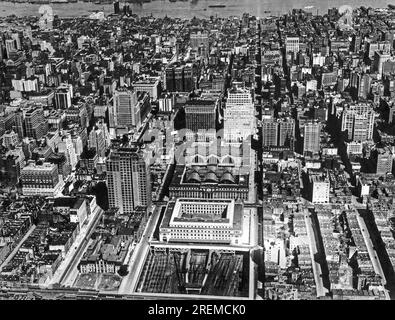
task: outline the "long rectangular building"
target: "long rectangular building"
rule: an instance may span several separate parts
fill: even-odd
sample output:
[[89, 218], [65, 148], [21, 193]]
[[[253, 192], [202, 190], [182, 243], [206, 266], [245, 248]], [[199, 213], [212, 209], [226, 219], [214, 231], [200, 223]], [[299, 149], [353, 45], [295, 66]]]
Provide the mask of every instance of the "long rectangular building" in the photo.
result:
[[241, 174], [238, 169], [232, 167], [211, 165], [191, 166], [178, 165], [176, 166], [172, 181], [169, 187], [169, 194], [170, 198], [179, 198], [184, 197], [191, 198], [214, 199], [237, 199], [248, 200], [249, 184], [248, 186], [249, 178], [248, 174]]
[[202, 199], [178, 199], [168, 203], [160, 228], [159, 233], [160, 241], [169, 242], [198, 242], [221, 243], [233, 244], [237, 245], [242, 242], [243, 228], [243, 204], [238, 201], [227, 199], [218, 199], [214, 201]]

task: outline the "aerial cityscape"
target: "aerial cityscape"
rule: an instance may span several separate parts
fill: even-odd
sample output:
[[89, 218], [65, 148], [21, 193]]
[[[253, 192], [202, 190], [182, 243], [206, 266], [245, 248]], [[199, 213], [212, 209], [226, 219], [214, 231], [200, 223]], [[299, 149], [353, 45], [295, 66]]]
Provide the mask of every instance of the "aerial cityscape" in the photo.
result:
[[[243, 10], [252, 0], [226, 12], [233, 1], [137, 0], [128, 2], [60, 0], [17, 0], [0, 3], [0, 300], [136, 300], [175, 299], [208, 300], [395, 300], [395, 5], [383, 3], [381, 8], [363, 7], [361, 2], [325, 8], [301, 1], [300, 8]], [[171, 8], [159, 15], [142, 7], [148, 3], [151, 7], [181, 4], [184, 13], [172, 15]]]

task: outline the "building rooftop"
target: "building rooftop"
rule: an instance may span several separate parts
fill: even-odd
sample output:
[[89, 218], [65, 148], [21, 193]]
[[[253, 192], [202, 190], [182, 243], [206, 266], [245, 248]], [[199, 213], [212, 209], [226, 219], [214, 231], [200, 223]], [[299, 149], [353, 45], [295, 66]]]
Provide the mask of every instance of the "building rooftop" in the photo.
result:
[[180, 199], [168, 203], [161, 225], [161, 228], [175, 227], [185, 227], [188, 225], [196, 225], [196, 227], [212, 223], [217, 224], [218, 226], [240, 230], [242, 230], [243, 209], [243, 205], [240, 201], [236, 202], [234, 200], [222, 199]]
[[232, 187], [232, 186], [236, 187], [239, 186], [248, 187], [248, 183], [249, 179], [247, 174], [239, 174], [238, 170], [233, 168], [233, 167], [209, 165], [205, 166], [193, 166], [189, 167], [187, 166], [177, 165], [175, 169], [171, 186], [178, 186], [194, 184], [214, 184], [227, 186]]

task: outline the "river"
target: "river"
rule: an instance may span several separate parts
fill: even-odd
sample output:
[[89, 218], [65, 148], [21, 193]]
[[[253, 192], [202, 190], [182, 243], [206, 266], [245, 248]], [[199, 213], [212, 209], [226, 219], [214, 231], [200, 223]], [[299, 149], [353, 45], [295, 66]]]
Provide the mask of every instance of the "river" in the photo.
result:
[[[346, 4], [355, 7], [364, 6], [368, 7], [373, 5], [377, 8], [383, 8], [390, 4], [395, 4], [395, 0], [377, 0], [373, 2], [370, 0], [262, 0], [200, 0], [169, 2], [169, 0], [155, 0], [151, 2], [141, 4], [129, 4], [133, 13], [143, 16], [152, 15], [158, 17], [163, 17], [165, 16], [190, 19], [195, 16], [203, 18], [213, 15], [224, 17], [235, 15], [239, 16], [245, 12], [255, 15], [259, 17], [263, 17], [269, 13], [264, 11], [270, 11], [272, 15], [276, 15], [288, 12], [294, 8], [299, 8], [310, 7], [306, 11], [311, 10], [315, 15], [318, 11], [319, 15], [327, 12], [328, 8], [339, 7]], [[85, 2], [79, 2], [70, 4], [55, 3], [51, 5], [55, 14], [61, 17], [78, 16], [87, 15], [92, 12], [98, 10], [103, 11], [108, 14], [113, 12], [113, 4], [97, 4]], [[38, 10], [39, 4], [0, 2], [0, 17], [2, 17], [14, 14], [18, 16], [39, 15]], [[224, 8], [207, 8], [213, 4], [222, 4], [227, 6]]]

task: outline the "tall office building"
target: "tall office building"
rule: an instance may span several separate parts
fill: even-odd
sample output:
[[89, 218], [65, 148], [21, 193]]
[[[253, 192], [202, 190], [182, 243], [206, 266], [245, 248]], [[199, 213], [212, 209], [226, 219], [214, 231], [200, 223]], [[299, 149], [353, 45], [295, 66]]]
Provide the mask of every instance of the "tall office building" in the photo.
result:
[[[113, 98], [113, 106], [112, 113], [112, 117], [110, 113], [110, 127], [126, 127], [130, 128], [136, 125], [136, 121], [134, 108], [137, 103], [137, 92], [125, 89], [124, 89], [115, 91]], [[111, 120], [113, 120], [113, 126]]]
[[383, 73], [383, 63], [391, 59], [391, 54], [387, 52], [380, 51], [376, 51], [374, 54], [373, 66], [373, 70], [378, 72], [381, 76]]
[[78, 162], [78, 159], [75, 146], [74, 145], [72, 137], [70, 133], [66, 133], [61, 139], [61, 143], [60, 141], [57, 146], [58, 148], [58, 152], [61, 153], [65, 154], [66, 157], [68, 161], [71, 166], [72, 170], [74, 170]]
[[151, 202], [151, 191], [149, 166], [146, 162], [143, 152], [137, 148], [126, 147], [128, 148], [120, 148], [112, 150], [106, 164], [107, 168], [107, 180], [109, 203], [110, 207], [115, 207], [119, 208], [121, 214], [125, 214], [132, 213], [137, 206], [149, 206]]
[[16, 44], [14, 39], [6, 39], [5, 42], [5, 47], [8, 60], [9, 59], [12, 53], [17, 51]]
[[310, 122], [305, 124], [304, 129], [304, 137], [303, 151], [304, 153], [309, 152], [316, 154], [320, 151], [320, 140], [321, 124], [319, 123]]
[[294, 120], [290, 118], [285, 118], [287, 119], [281, 119], [281, 121], [279, 121], [279, 134], [278, 145], [282, 147], [285, 146], [289, 146], [292, 150], [295, 134], [295, 124]]
[[287, 36], [285, 40], [286, 53], [293, 52], [296, 54], [298, 51], [299, 53], [299, 37]]
[[73, 88], [71, 84], [63, 84], [58, 87], [56, 92], [55, 95], [55, 102], [56, 108], [61, 109], [67, 109], [71, 107], [72, 105], [73, 92]]
[[131, 9], [130, 11], [130, 6], [128, 5], [124, 5], [123, 7], [123, 11], [124, 15], [127, 15], [128, 16], [132, 14]]
[[191, 33], [190, 37], [191, 45], [192, 49], [196, 50], [197, 52], [200, 56], [207, 56], [209, 53], [209, 38], [207, 33], [198, 31], [200, 32]]
[[44, 113], [42, 108], [38, 107], [33, 107], [25, 113], [25, 124], [26, 136], [29, 137], [36, 139], [40, 139], [47, 133], [48, 129], [48, 125], [45, 118], [44, 117]]
[[367, 99], [368, 93], [369, 95], [372, 80], [371, 76], [368, 74], [364, 74], [360, 76], [359, 80], [358, 93], [358, 97], [360, 97], [364, 99]]
[[147, 78], [133, 82], [132, 85], [134, 91], [139, 92], [145, 92], [150, 95], [150, 99], [156, 101], [161, 92], [161, 88], [160, 77], [147, 77]]
[[167, 66], [165, 70], [165, 89], [170, 92], [171, 92], [175, 91], [174, 74], [174, 66], [175, 65], [171, 64]]
[[51, 163], [35, 164], [34, 161], [24, 167], [21, 172], [22, 190], [23, 195], [34, 195], [53, 196], [59, 193], [64, 185], [63, 179], [59, 178], [58, 167], [54, 164]]
[[18, 135], [19, 139], [23, 139], [24, 137], [24, 120], [23, 111], [21, 110], [19, 110], [14, 113], [14, 121], [12, 124], [12, 128]]
[[185, 106], [186, 129], [196, 132], [199, 130], [207, 130], [216, 128], [216, 101], [212, 100], [193, 100], [188, 102]]
[[184, 64], [174, 63], [166, 67], [165, 73], [166, 81], [165, 79], [166, 89], [169, 92], [189, 92], [194, 89], [193, 70], [193, 65], [190, 63]]
[[190, 37], [191, 45], [192, 48], [195, 49], [202, 45], [208, 47], [209, 45], [209, 41], [208, 34], [205, 32], [198, 31], [198, 32], [191, 33]]
[[119, 14], [120, 12], [120, 6], [119, 1], [116, 1], [113, 3], [114, 7], [114, 14]]
[[262, 123], [262, 145], [265, 147], [289, 147], [293, 149], [294, 138], [295, 134], [295, 124], [293, 119], [289, 118], [283, 118], [279, 119], [264, 119]]
[[377, 162], [376, 170], [376, 174], [383, 174], [392, 173], [393, 159], [393, 155], [390, 149], [388, 148], [380, 148], [376, 150], [375, 155]]
[[110, 145], [111, 144], [110, 137], [107, 127], [107, 126], [104, 122], [100, 122], [96, 124], [96, 125], [91, 131], [89, 135], [88, 146], [95, 149], [98, 156], [100, 157], [104, 157], [107, 149]]
[[372, 107], [368, 104], [361, 103], [359, 104], [353, 105], [343, 111], [342, 118], [342, 131], [348, 131], [348, 139], [352, 141], [364, 141], [371, 140], [373, 136], [374, 120], [374, 113]]
[[184, 66], [180, 65], [174, 68], [174, 91], [180, 92], [184, 92], [188, 90], [185, 89], [184, 80]]
[[256, 127], [255, 110], [252, 96], [250, 90], [243, 88], [234, 88], [228, 90], [228, 94], [226, 102], [226, 108], [224, 114], [224, 135], [225, 139], [236, 140], [239, 138], [245, 139], [254, 134], [254, 131]]
[[262, 126], [262, 136], [263, 146], [266, 147], [277, 146], [278, 144], [278, 130], [279, 126], [277, 120], [273, 119], [267, 119], [263, 121]]
[[0, 180], [3, 184], [8, 186], [10, 185], [14, 186], [18, 183], [20, 176], [21, 170], [25, 163], [25, 157], [22, 148], [14, 148], [16, 149], [4, 150], [0, 151]]
[[175, 97], [173, 94], [165, 93], [167, 94], [163, 94], [159, 99], [159, 110], [163, 112], [170, 112], [174, 109], [175, 105]]
[[21, 50], [22, 48], [21, 38], [21, 34], [17, 33], [19, 32], [15, 32], [11, 34], [11, 38], [15, 41], [15, 44], [16, 50]]
[[358, 53], [361, 48], [362, 41], [362, 37], [358, 35], [354, 35], [353, 37], [352, 44], [352, 49], [354, 53]]

